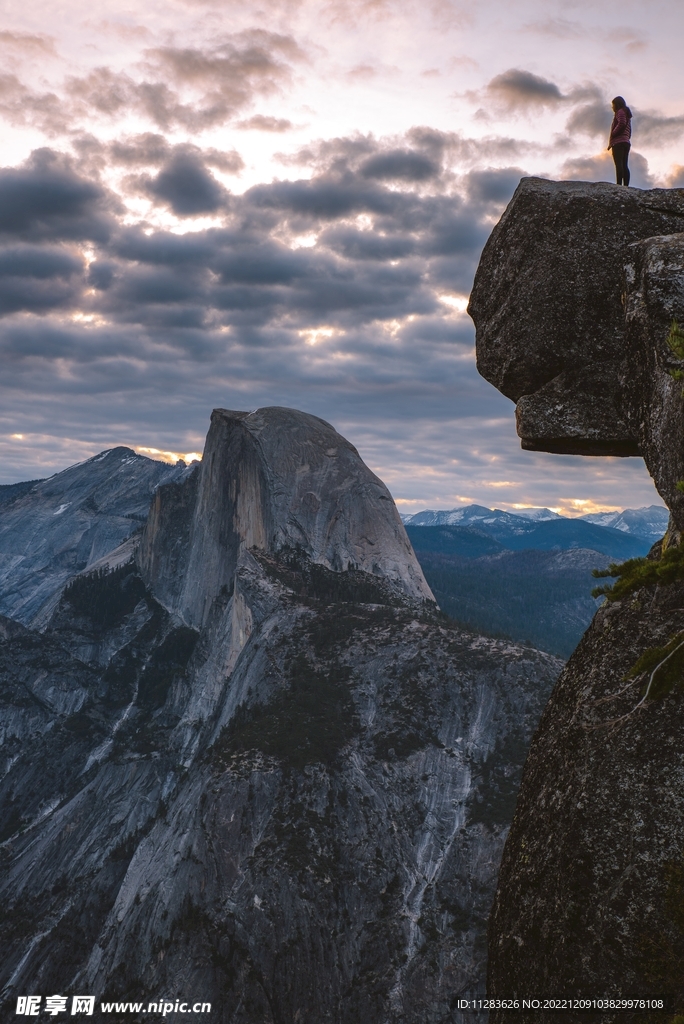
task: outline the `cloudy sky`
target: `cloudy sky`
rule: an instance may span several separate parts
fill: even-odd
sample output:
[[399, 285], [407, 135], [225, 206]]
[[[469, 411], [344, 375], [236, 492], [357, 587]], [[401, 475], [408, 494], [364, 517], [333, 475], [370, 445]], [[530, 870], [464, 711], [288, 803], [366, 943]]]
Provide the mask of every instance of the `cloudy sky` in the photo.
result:
[[0, 28], [3, 154], [0, 172], [0, 483], [47, 475], [117, 443], [168, 457], [201, 451], [212, 406], [247, 410], [270, 404], [294, 406], [322, 416], [348, 437], [391, 489], [404, 512], [476, 501], [490, 506], [547, 505], [574, 513], [660, 501], [640, 460], [563, 458], [520, 451], [511, 404], [476, 375], [473, 327], [464, 310], [481, 248], [522, 174], [611, 181], [613, 166], [605, 149], [612, 95], [623, 93], [634, 112], [633, 183], [640, 187], [684, 185], [684, 7], [676, 1], [490, 0], [462, 3], [449, 0], [155, 0], [128, 6], [125, 0], [5, 0]]

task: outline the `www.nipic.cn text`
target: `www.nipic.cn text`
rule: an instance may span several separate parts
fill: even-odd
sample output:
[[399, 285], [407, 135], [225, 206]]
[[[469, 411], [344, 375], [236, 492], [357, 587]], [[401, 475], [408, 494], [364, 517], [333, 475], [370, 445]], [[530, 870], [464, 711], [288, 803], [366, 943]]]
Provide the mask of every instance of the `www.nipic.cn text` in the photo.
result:
[[[55, 1018], [62, 1014], [73, 1016], [93, 1016], [95, 1008], [95, 996], [76, 996], [70, 997], [58, 995], [43, 997], [39, 995], [18, 996], [15, 1015], [27, 1017], [38, 1017], [42, 1011]], [[111, 1014], [142, 1013], [160, 1015], [164, 1017], [175, 1014], [211, 1014], [211, 1003], [198, 1001], [162, 1000], [154, 1002], [111, 1002], [103, 1001], [99, 1003], [100, 1014]]]

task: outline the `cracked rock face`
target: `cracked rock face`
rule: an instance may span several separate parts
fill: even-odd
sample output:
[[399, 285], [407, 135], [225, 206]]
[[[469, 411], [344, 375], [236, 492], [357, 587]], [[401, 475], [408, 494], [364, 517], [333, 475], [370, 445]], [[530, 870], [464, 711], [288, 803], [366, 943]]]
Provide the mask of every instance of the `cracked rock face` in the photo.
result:
[[203, 465], [157, 492], [136, 559], [73, 578], [42, 634], [0, 619], [0, 714], [4, 775], [0, 784], [3, 930], [1, 965], [4, 1006], [23, 992], [86, 991], [117, 999], [202, 998], [222, 1024], [460, 1022], [457, 997], [483, 993], [484, 924], [527, 745], [560, 664], [535, 650], [461, 631], [439, 617], [390, 498], [349, 444], [321, 420], [288, 410], [263, 410], [249, 415], [218, 410], [213, 417]]
[[[684, 189], [637, 191], [603, 183], [555, 182], [526, 177], [520, 185], [483, 251], [469, 306], [477, 331], [477, 360], [480, 373], [517, 404], [516, 421], [523, 448], [566, 454], [629, 456], [643, 455], [659, 490], [669, 507], [675, 493], [655, 449], [662, 451], [659, 438], [654, 445], [649, 439], [654, 431], [660, 435], [670, 386], [652, 358], [654, 343], [661, 363], [668, 361], [666, 315], [684, 315], [675, 257], [669, 252], [672, 273], [663, 275], [657, 267], [654, 247], [678, 247], [677, 234], [684, 231]], [[665, 429], [680, 429], [675, 417]], [[675, 236], [669, 241], [651, 236]], [[646, 250], [655, 258], [644, 259]]]

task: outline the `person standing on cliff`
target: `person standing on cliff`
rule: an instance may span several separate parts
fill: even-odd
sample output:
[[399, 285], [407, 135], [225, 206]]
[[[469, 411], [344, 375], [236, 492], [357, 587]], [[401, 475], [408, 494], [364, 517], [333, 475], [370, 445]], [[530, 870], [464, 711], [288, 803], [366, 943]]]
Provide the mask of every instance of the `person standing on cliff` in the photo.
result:
[[614, 114], [607, 150], [612, 150], [616, 171], [616, 184], [628, 186], [630, 181], [630, 174], [628, 166], [628, 159], [631, 143], [631, 121], [632, 115], [631, 111], [627, 106], [623, 97], [617, 95], [612, 102], [612, 107]]

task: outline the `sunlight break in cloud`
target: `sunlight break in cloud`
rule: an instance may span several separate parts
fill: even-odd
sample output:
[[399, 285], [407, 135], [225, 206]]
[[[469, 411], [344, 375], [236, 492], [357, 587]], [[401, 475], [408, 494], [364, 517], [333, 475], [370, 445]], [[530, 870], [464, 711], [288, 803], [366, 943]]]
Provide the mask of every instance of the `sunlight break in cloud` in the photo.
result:
[[158, 448], [135, 445], [134, 449], [137, 453], [159, 461], [174, 464], [180, 460], [189, 464], [193, 462], [202, 460], [202, 454], [197, 452], [182, 453], [167, 451], [160, 451]]

